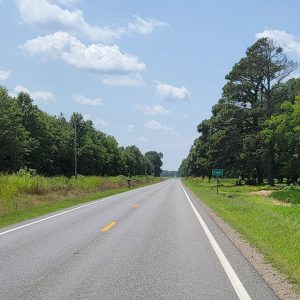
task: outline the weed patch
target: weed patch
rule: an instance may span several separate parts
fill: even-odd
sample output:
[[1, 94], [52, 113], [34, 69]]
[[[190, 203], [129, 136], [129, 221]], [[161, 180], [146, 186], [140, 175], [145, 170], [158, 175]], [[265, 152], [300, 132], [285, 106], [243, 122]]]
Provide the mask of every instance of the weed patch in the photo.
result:
[[[84, 202], [100, 198], [109, 195], [122, 192], [128, 190], [127, 179], [125, 176], [108, 177], [86, 176], [78, 176], [78, 179], [64, 177], [62, 176], [49, 178], [40, 176], [24, 176], [18, 174], [14, 175], [0, 175], [0, 227], [6, 226], [18, 222], [50, 212]], [[133, 187], [137, 187], [158, 182], [162, 179], [149, 176], [136, 176], [132, 178]]]

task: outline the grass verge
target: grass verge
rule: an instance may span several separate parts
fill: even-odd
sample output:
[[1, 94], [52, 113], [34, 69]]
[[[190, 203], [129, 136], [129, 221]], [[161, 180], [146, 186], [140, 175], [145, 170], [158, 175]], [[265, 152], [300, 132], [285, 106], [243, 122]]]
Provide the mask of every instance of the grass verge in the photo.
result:
[[222, 180], [222, 184], [219, 195], [216, 194], [215, 182], [211, 183], [200, 179], [187, 179], [183, 181], [203, 202], [213, 209], [215, 213], [236, 230], [257, 249], [263, 254], [267, 261], [284, 274], [286, 274], [289, 281], [295, 285], [299, 292], [300, 286], [300, 205], [294, 205], [288, 206], [273, 204], [270, 194], [258, 193], [256, 192], [265, 188], [263, 187], [243, 186], [239, 187], [233, 186], [231, 180]]
[[[76, 205], [128, 191], [126, 177], [122, 176], [114, 177], [86, 177], [80, 176], [77, 180], [73, 178], [60, 177], [46, 178], [38, 176], [24, 178], [16, 175], [0, 175], [0, 228], [40, 216]], [[161, 180], [153, 177], [145, 177], [140, 176], [132, 178], [133, 185], [132, 189], [159, 182]]]
[[270, 195], [273, 197], [278, 200], [288, 203], [296, 204], [300, 204], [300, 189], [292, 189], [288, 190], [285, 190], [275, 191]]

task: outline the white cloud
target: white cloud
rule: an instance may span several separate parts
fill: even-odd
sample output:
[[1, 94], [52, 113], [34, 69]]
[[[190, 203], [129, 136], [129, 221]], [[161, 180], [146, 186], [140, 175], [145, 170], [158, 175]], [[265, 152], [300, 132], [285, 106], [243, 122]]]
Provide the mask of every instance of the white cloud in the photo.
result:
[[163, 107], [164, 106], [159, 105], [155, 105], [151, 107], [150, 106], [136, 105], [134, 109], [142, 112], [146, 115], [166, 115], [170, 113], [171, 112]]
[[164, 125], [159, 122], [155, 120], [151, 120], [145, 124], [146, 127], [153, 130], [161, 130], [165, 131], [170, 134], [176, 136], [180, 136], [180, 134], [176, 132], [176, 130], [174, 128]]
[[91, 118], [93, 117], [89, 114], [83, 114], [83, 118], [85, 121], [93, 119]]
[[97, 98], [93, 99], [83, 96], [79, 94], [78, 95], [74, 95], [73, 97], [75, 101], [83, 105], [96, 106], [100, 106], [104, 105], [104, 104], [101, 98]]
[[50, 92], [46, 91], [31, 91], [29, 90], [25, 87], [21, 85], [19, 85], [14, 88], [14, 93], [11, 93], [11, 96], [17, 96], [18, 93], [23, 92], [24, 92], [30, 95], [31, 98], [36, 101], [55, 102], [56, 102], [55, 96]]
[[23, 22], [36, 25], [49, 24], [59, 25], [69, 29], [73, 32], [78, 32], [86, 36], [92, 40], [105, 40], [118, 37], [119, 35], [118, 31], [113, 30], [107, 27], [103, 27], [93, 26], [87, 23], [83, 16], [83, 12], [80, 10], [74, 10], [64, 9], [55, 3], [51, 3], [46, 0], [17, 0], [17, 5]]
[[293, 79], [297, 79], [300, 78], [300, 74], [298, 73], [293, 73], [291, 74], [284, 79], [284, 83], [285, 82], [289, 80], [295, 78]]
[[53, 3], [48, 0], [16, 0], [17, 5], [23, 22], [36, 25], [51, 24], [62, 26], [67, 29], [68, 29], [74, 33], [78, 33], [94, 41], [98, 41], [109, 40], [115, 38], [119, 38], [125, 34], [149, 34], [153, 31], [155, 27], [159, 27], [167, 25], [166, 23], [153, 19], [143, 19], [137, 16], [134, 17], [134, 21], [129, 23], [127, 26], [114, 29], [104, 25], [103, 27], [90, 25], [85, 19], [81, 10], [76, 9], [76, 10], [65, 9], [56, 4], [70, 5], [75, 3], [77, 1], [69, 0], [58, 0]]
[[188, 99], [190, 97], [190, 93], [186, 87], [182, 86], [181, 88], [171, 85], [157, 81], [156, 82], [156, 91], [157, 95], [163, 98], [169, 99], [184, 100]]
[[55, 2], [53, 3], [57, 2], [59, 4], [67, 6], [71, 6], [77, 3], [78, 2], [80, 1], [78, 0], [50, 0], [50, 2]]
[[106, 85], [113, 86], [140, 86], [144, 85], [144, 81], [140, 74], [136, 73], [135, 74], [121, 75], [116, 75], [106, 76], [106, 77], [102, 79], [102, 83]]
[[146, 123], [146, 127], [150, 129], [163, 129], [165, 130], [170, 128], [166, 126], [164, 126], [160, 123], [158, 121], [152, 120]]
[[137, 140], [138, 142], [145, 143], [149, 143], [149, 140], [146, 138], [142, 136], [143, 137], [138, 137]]
[[128, 25], [128, 27], [127, 32], [131, 34], [148, 34], [152, 33], [156, 26], [157, 27], [168, 26], [168, 24], [164, 22], [159, 21], [155, 19], [142, 19], [141, 17], [137, 16], [134, 17], [134, 22], [130, 22]]
[[93, 117], [89, 114], [83, 114], [83, 119], [86, 121], [92, 121], [94, 125], [102, 127], [109, 127], [109, 124], [105, 121], [99, 118], [98, 118], [94, 120], [93, 121]]
[[85, 45], [75, 37], [72, 36], [68, 33], [64, 32], [56, 32], [56, 33], [44, 36], [40, 36], [31, 40], [29, 40], [22, 46], [24, 50], [34, 56], [37, 55], [42, 55], [51, 56], [62, 60], [75, 67], [85, 69], [103, 72], [138, 72], [145, 69], [145, 64], [139, 61], [138, 58], [133, 55], [121, 52], [118, 46], [113, 46], [98, 44]]
[[131, 124], [127, 125], [127, 130], [128, 132], [132, 132], [135, 128], [136, 126], [134, 124]]
[[109, 127], [109, 124], [105, 121], [99, 118], [98, 118], [92, 122], [96, 125], [98, 125], [102, 127]]
[[10, 76], [12, 72], [11, 70], [0, 70], [0, 80], [3, 81], [7, 79], [8, 79], [9, 75]]
[[255, 34], [255, 35], [257, 39], [264, 37], [266, 37], [272, 39], [278, 43], [284, 50], [284, 51], [295, 54], [295, 55], [300, 56], [300, 42], [294, 35], [290, 34], [283, 30], [267, 29], [263, 31]]

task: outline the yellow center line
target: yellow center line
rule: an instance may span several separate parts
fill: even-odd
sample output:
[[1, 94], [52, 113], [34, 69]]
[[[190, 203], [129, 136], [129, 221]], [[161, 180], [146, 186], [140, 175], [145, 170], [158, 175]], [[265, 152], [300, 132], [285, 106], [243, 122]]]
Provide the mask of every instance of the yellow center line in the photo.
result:
[[139, 204], [134, 204], [133, 206], [134, 208], [138, 208], [139, 206]]
[[117, 224], [118, 223], [114, 221], [110, 223], [101, 229], [101, 232], [105, 233], [106, 232], [112, 228], [113, 226]]

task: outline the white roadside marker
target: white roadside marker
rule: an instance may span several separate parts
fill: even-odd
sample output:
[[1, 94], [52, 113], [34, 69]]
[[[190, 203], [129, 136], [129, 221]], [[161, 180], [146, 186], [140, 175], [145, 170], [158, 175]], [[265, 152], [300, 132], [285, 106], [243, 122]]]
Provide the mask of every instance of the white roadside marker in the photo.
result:
[[201, 216], [193, 204], [189, 196], [185, 190], [181, 182], [180, 183], [180, 184], [186, 197], [194, 212], [207, 237], [220, 262], [226, 273], [239, 299], [244, 300], [251, 300], [251, 299], [240, 280], [233, 269], [223, 252], [215, 239], [206, 224]]

